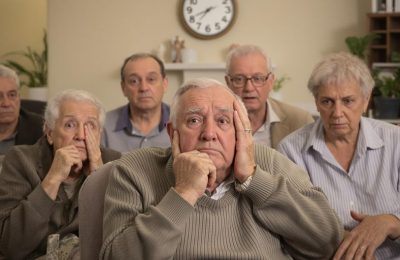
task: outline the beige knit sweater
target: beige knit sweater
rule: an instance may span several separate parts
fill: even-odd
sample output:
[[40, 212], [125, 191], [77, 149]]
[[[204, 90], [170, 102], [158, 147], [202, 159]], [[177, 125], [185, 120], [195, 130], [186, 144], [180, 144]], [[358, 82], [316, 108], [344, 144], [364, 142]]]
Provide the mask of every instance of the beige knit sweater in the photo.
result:
[[339, 244], [343, 235], [342, 226], [321, 190], [312, 186], [305, 172], [276, 151], [263, 146], [256, 146], [255, 150], [257, 165], [257, 169], [249, 187], [243, 192], [239, 193], [233, 187], [219, 200], [214, 200], [204, 195], [193, 208], [174, 191], [174, 177], [172, 167], [173, 160], [170, 149], [151, 148], [141, 149], [132, 152], [115, 162], [105, 199], [104, 242], [100, 255], [102, 259], [279, 259], [290, 259], [290, 255], [296, 259], [329, 259]]

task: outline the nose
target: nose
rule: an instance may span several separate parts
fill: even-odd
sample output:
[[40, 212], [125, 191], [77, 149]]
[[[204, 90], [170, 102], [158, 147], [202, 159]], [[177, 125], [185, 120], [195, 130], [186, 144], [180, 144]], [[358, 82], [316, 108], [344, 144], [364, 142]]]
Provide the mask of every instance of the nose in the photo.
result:
[[6, 96], [8, 95], [2, 95], [4, 96], [0, 96], [0, 102], [1, 106], [9, 106], [11, 103], [10, 99]]
[[206, 121], [202, 130], [201, 136], [201, 140], [206, 141], [215, 141], [216, 139], [216, 129], [215, 122], [211, 119], [210, 119]]
[[255, 88], [252, 82], [251, 78], [246, 78], [245, 84], [244, 86], [244, 90], [249, 91], [254, 90], [252, 89], [256, 89]]
[[341, 117], [343, 113], [342, 104], [340, 102], [336, 102], [335, 106], [334, 104], [333, 116], [336, 117]]
[[77, 129], [77, 131], [75, 137], [78, 140], [84, 140], [85, 138], [85, 134], [84, 125], [82, 124], [81, 123]]
[[145, 91], [149, 89], [149, 84], [145, 81], [147, 80], [142, 80], [139, 85], [139, 90], [144, 92]]

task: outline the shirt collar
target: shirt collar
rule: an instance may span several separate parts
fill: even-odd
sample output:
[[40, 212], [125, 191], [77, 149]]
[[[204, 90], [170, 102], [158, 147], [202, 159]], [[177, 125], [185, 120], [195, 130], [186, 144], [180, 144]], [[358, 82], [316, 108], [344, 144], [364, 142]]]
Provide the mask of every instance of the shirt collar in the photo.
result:
[[[384, 144], [383, 140], [379, 137], [370, 123], [367, 118], [361, 117], [359, 133], [357, 142], [357, 146], [359, 151], [369, 149], [377, 149], [383, 146]], [[325, 144], [323, 125], [321, 118], [318, 118], [311, 129], [310, 136], [305, 147], [306, 151], [312, 146], [316, 151], [320, 151]]]
[[[119, 131], [125, 129], [130, 133], [132, 132], [133, 128], [130, 120], [129, 103], [127, 105], [122, 108], [121, 112], [116, 124], [115, 131]], [[167, 123], [169, 119], [170, 110], [169, 106], [164, 103], [162, 103], [162, 113], [161, 120], [159, 124], [158, 129], [160, 132], [165, 128]]]
[[273, 109], [269, 102], [266, 102], [267, 106], [267, 111], [265, 121], [263, 125], [257, 130], [257, 132], [261, 132], [265, 131], [269, 127], [271, 123], [280, 122], [282, 121]]
[[271, 102], [267, 102], [267, 106], [268, 110], [266, 111], [268, 111], [266, 117], [266, 123], [270, 123], [269, 124], [276, 122], [280, 122], [281, 120], [272, 107], [270, 103]]
[[235, 179], [234, 178], [233, 173], [231, 173], [228, 177], [228, 178], [223, 181], [215, 190], [215, 192], [209, 197], [214, 200], [218, 200], [221, 199], [230, 188]]

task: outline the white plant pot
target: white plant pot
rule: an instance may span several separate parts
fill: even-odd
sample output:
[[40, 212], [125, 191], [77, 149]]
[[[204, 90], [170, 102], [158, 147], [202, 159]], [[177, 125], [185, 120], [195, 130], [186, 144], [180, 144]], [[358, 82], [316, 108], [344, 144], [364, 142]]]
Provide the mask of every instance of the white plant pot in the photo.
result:
[[271, 91], [270, 94], [271, 97], [277, 100], [281, 101], [283, 100], [282, 93], [279, 91]]
[[46, 101], [47, 101], [47, 94], [48, 88], [46, 87], [36, 87], [34, 88], [30, 88], [28, 89], [28, 93], [29, 99], [33, 100]]

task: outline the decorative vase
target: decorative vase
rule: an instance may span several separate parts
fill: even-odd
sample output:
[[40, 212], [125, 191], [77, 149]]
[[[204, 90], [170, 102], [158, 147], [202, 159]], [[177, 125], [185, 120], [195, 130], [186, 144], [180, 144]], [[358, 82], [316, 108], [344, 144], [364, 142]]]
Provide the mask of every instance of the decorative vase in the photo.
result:
[[48, 88], [46, 87], [33, 87], [28, 89], [28, 93], [29, 99], [34, 100], [38, 100], [47, 102], [47, 94]]

